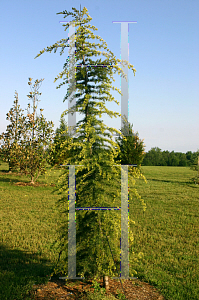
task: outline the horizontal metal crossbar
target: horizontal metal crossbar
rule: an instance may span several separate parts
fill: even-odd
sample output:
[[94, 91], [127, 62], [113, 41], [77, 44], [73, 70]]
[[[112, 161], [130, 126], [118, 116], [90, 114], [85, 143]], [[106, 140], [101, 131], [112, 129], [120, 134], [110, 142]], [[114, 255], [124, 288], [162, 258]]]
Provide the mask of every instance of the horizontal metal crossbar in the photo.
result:
[[59, 21], [59, 23], [67, 23], [68, 24], [73, 23], [78, 24], [82, 24], [82, 22], [78, 22], [68, 21], [69, 22], [65, 21]]
[[[112, 136], [119, 136], [122, 135], [122, 134], [118, 134], [117, 132], [116, 134], [112, 134]], [[126, 135], [127, 138], [128, 136], [135, 136], [135, 134], [128, 134]], [[60, 136], [68, 136], [68, 134], [60, 134]], [[125, 135], [123, 134], [123, 135]]]
[[[83, 165], [71, 165], [67, 164], [69, 165], [59, 165], [62, 166], [85, 166]], [[127, 166], [137, 166], [137, 164], [130, 164]], [[123, 165], [112, 165], [115, 166], [125, 166]]]
[[91, 207], [78, 207], [74, 209], [77, 210], [121, 210], [121, 207], [117, 208], [118, 207], [107, 207], [109, 208], [103, 207], [97, 207], [99, 208]]
[[113, 67], [117, 65], [111, 65], [113, 64], [107, 65], [99, 65], [101, 64], [92, 65], [88, 64], [90, 65], [82, 64], [76, 65], [78, 67], [83, 67], [81, 68], [86, 67], [92, 67], [90, 66], [99, 67], [97, 66], [102, 67]]
[[139, 279], [136, 277], [125, 277], [122, 276], [118, 277], [112, 277], [112, 279]]
[[84, 277], [59, 277], [59, 279], [82, 279], [82, 280], [86, 278]]

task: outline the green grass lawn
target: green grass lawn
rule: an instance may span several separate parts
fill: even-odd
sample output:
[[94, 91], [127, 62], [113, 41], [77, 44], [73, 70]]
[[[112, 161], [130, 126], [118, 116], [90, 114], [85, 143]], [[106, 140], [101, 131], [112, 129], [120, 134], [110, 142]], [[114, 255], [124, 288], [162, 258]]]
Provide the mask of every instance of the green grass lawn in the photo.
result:
[[144, 253], [145, 256], [142, 263], [137, 264], [136, 268], [139, 277], [157, 287], [167, 299], [184, 300], [194, 300], [199, 299], [199, 263], [198, 263], [199, 249], [199, 186], [191, 183], [190, 178], [194, 177], [194, 172], [188, 168], [184, 167], [142, 167], [142, 171], [148, 180], [148, 184], [138, 180], [137, 189], [139, 193], [145, 201], [147, 208], [145, 212], [142, 211], [141, 207], [136, 200], [129, 204], [130, 217], [137, 222], [132, 230], [135, 236], [134, 245], [136, 253], [140, 251]]
[[[197, 300], [199, 293], [199, 265], [198, 261], [199, 249], [199, 217], [199, 187], [189, 180], [196, 174], [187, 167], [142, 167], [142, 172], [146, 177], [149, 184], [145, 184], [142, 180], [138, 180], [136, 184], [139, 193], [147, 204], [147, 208], [144, 213], [139, 200], [135, 199], [129, 204], [130, 217], [137, 222], [131, 227], [134, 234], [134, 253], [144, 252], [144, 258], [132, 268], [138, 271], [137, 277], [155, 286], [167, 300]], [[24, 299], [27, 292], [36, 284], [47, 282], [57, 260], [58, 256], [50, 247], [56, 236], [56, 229], [58, 217], [54, 204], [61, 196], [53, 192], [55, 188], [51, 186], [42, 187], [22, 186], [15, 186], [15, 182], [21, 181], [28, 182], [28, 177], [8, 174], [2, 170], [8, 170], [8, 166], [5, 162], [0, 167], [0, 289], [0, 300]], [[38, 182], [55, 183], [61, 171], [56, 169], [45, 179], [44, 175], [39, 178]]]

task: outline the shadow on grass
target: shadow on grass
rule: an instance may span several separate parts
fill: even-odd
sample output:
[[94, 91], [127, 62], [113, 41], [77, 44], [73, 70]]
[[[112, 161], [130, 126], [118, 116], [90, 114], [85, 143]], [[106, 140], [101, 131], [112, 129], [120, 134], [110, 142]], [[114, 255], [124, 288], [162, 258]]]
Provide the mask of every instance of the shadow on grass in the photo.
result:
[[184, 186], [188, 186], [194, 188], [198, 187], [197, 186], [193, 181], [194, 180], [185, 181], [185, 182], [173, 180], [169, 180], [153, 179], [146, 179], [149, 181], [165, 182], [167, 183], [178, 184]]
[[6, 182], [4, 183], [10, 182], [8, 183], [13, 183], [13, 184], [19, 181], [19, 179], [15, 178], [11, 178], [14, 176], [20, 176], [19, 174], [4, 172], [0, 171], [0, 182]]
[[[27, 252], [16, 249], [10, 249], [1, 243], [0, 244], [0, 300], [24, 300], [30, 290], [32, 290], [34, 284], [40, 284], [47, 283], [49, 279], [50, 275], [53, 270], [53, 267], [50, 261], [40, 257], [36, 254], [32, 254]], [[32, 299], [27, 297], [26, 299]]]
[[[7, 172], [1, 173], [3, 171], [0, 171], [0, 178], [0, 182], [8, 183], [12, 185], [13, 185], [19, 182], [19, 181], [25, 184], [29, 183], [31, 181], [26, 179], [24, 179], [26, 180], [22, 179], [22, 175], [21, 175], [17, 173], [9, 173]], [[12, 177], [16, 176], [15, 177], [15, 178]]]
[[[12, 185], [24, 185], [24, 186], [28, 185], [37, 187], [38, 186], [45, 186], [49, 185], [44, 181], [42, 181], [39, 179], [37, 180], [34, 185], [32, 184], [30, 178], [28, 179], [23, 179], [24, 175], [25, 174], [17, 173], [12, 173], [4, 172], [0, 171], [0, 182], [8, 183]], [[51, 184], [51, 186], [56, 186], [53, 184]], [[14, 177], [15, 175], [15, 179]]]

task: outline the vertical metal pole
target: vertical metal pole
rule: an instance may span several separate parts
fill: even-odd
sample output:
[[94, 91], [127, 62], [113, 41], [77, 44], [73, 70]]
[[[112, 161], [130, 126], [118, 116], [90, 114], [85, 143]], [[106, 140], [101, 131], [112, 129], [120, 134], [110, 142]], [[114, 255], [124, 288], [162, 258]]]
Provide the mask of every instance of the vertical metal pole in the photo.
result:
[[[121, 90], [122, 94], [121, 99], [121, 130], [124, 135], [127, 136], [129, 135], [129, 129], [128, 127], [124, 127], [128, 121], [128, 101], [129, 97], [128, 78], [128, 66], [126, 65], [123, 67], [121, 64], [121, 68], [127, 76], [127, 80], [126, 78], [121, 76]], [[129, 35], [129, 23], [137, 23], [137, 21], [113, 21], [113, 23], [121, 23], [121, 60], [124, 60], [129, 61], [129, 41], [128, 43]]]
[[69, 216], [68, 235], [68, 277], [72, 279], [76, 279], [76, 230], [75, 211], [76, 196], [75, 193], [75, 165], [70, 165], [69, 168]]
[[[75, 90], [76, 92], [76, 77], [75, 75], [76, 71], [75, 67], [76, 68], [75, 45], [75, 23], [73, 23], [71, 22], [69, 26], [69, 35], [70, 39], [69, 46], [70, 46], [69, 51], [69, 88], [68, 95], [69, 93], [68, 105], [68, 109], [76, 105]], [[76, 110], [73, 114], [71, 113], [68, 114], [68, 119], [69, 135], [73, 136], [76, 132]], [[73, 38], [72, 36], [73, 34]]]
[[[123, 77], [121, 77], [121, 91], [123, 95], [121, 97], [121, 116], [122, 114], [121, 121], [121, 129], [124, 134], [127, 135], [129, 134], [129, 129], [124, 127], [126, 123], [123, 117], [127, 117], [126, 118], [128, 122], [128, 101], [129, 97], [128, 84], [128, 67], [126, 64], [124, 67], [121, 65], [122, 70], [124, 71], [127, 76], [127, 80]], [[121, 25], [121, 59], [129, 61], [129, 53], [128, 34], [128, 23], [124, 22], [122, 22]], [[126, 128], [127, 132], [125, 130]]]
[[121, 272], [120, 276], [123, 277], [128, 278], [129, 276], [129, 255], [128, 234], [128, 165], [121, 165]]
[[[120, 277], [129, 278], [129, 252], [128, 229], [128, 165], [121, 165], [121, 272]], [[121, 91], [123, 95], [121, 97], [121, 130], [125, 137], [129, 135], [129, 127], [126, 126], [128, 121], [128, 66], [123, 67], [121, 64], [121, 68], [127, 76], [127, 79], [121, 76]], [[129, 61], [129, 46], [128, 39], [129, 23], [138, 23], [135, 21], [128, 22], [123, 22], [113, 21], [113, 23], [121, 23], [121, 59], [124, 60]]]

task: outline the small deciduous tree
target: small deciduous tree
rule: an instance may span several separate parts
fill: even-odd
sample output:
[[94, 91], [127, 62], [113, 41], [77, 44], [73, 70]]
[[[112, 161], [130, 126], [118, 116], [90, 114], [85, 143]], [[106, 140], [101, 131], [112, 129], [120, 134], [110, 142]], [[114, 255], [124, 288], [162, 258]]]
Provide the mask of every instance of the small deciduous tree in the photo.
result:
[[[68, 113], [78, 112], [84, 116], [76, 125], [76, 132], [79, 136], [69, 138], [70, 142], [66, 141], [68, 150], [72, 149], [71, 155], [64, 160], [64, 165], [76, 165], [76, 207], [117, 207], [121, 205], [121, 166], [115, 166], [115, 159], [118, 155], [119, 151], [119, 146], [112, 139], [111, 133], [115, 132], [121, 134], [118, 130], [105, 125], [102, 120], [97, 119], [97, 115], [101, 119], [103, 112], [112, 117], [122, 116], [107, 109], [105, 105], [105, 101], [113, 101], [119, 104], [111, 95], [110, 89], [114, 89], [121, 93], [117, 88], [112, 87], [109, 75], [113, 80], [113, 71], [117, 72], [123, 76], [125, 75], [121, 68], [116, 64], [122, 61], [116, 58], [108, 48], [107, 52], [96, 50], [97, 47], [107, 49], [107, 45], [99, 36], [95, 36], [89, 29], [97, 30], [94, 26], [86, 25], [92, 18], [88, 15], [86, 7], [80, 13], [77, 9], [73, 8], [74, 13], [65, 11], [58, 14], [64, 14], [64, 18], [70, 15], [74, 16], [74, 21], [81, 20], [81, 24], [77, 25], [76, 38], [76, 57], [77, 63], [83, 64], [83, 68], [77, 68], [76, 73], [76, 97], [77, 101], [75, 106], [63, 112], [62, 116]], [[110, 245], [118, 266], [120, 258], [120, 246], [119, 239], [121, 235], [120, 226], [120, 212], [114, 211], [78, 211], [76, 217], [77, 275], [88, 277], [98, 277], [106, 275], [110, 276], [115, 275], [116, 268], [109, 249]], [[58, 234], [55, 244], [61, 256], [60, 262], [55, 269], [55, 272], [67, 273], [68, 263], [68, 192], [69, 192], [68, 181], [69, 171], [67, 167], [60, 177], [58, 185], [58, 190], [62, 197], [57, 203], [57, 207], [60, 213], [60, 222], [57, 234]], [[134, 169], [133, 176], [128, 176], [131, 183], [129, 198], [132, 199], [133, 194], [143, 201], [134, 187], [135, 178], [144, 177], [138, 169]], [[40, 56], [45, 51], [56, 51], [58, 47], [62, 47], [61, 56], [68, 40], [64, 39], [41, 51], [36, 57]], [[66, 81], [61, 84], [57, 88], [68, 82], [68, 71], [67, 67], [68, 63], [68, 58], [64, 70], [54, 81], [66, 74]], [[86, 41], [86, 39], [97, 39], [103, 42], [103, 44], [96, 44]], [[94, 61], [91, 57], [102, 55], [106, 56], [106, 60], [98, 59]], [[86, 64], [97, 64], [106, 66], [108, 67], [92, 67], [86, 68]], [[135, 68], [129, 63], [123, 60], [121, 64], [128, 63], [128, 67], [135, 73]], [[67, 93], [63, 101], [67, 100], [71, 93]], [[130, 255], [130, 262], [134, 255], [131, 250]], [[130, 232], [130, 241], [133, 242], [132, 232]], [[107, 235], [109, 238], [109, 245], [106, 239]], [[70, 24], [64, 25], [67, 29]], [[86, 14], [87, 18], [81, 19]], [[109, 68], [111, 63], [114, 68]], [[72, 90], [71, 85], [67, 90]], [[105, 142], [107, 143], [106, 149]]]
[[[4, 141], [3, 149], [3, 153], [5, 160], [9, 162], [11, 170], [13, 168], [29, 177], [33, 185], [37, 180], [40, 175], [46, 173], [48, 154], [45, 150], [45, 147], [49, 146], [52, 142], [52, 135], [53, 131], [52, 127], [54, 126], [53, 122], [47, 122], [42, 113], [42, 108], [40, 111], [40, 116], [36, 116], [36, 110], [37, 106], [35, 105], [38, 85], [40, 81], [36, 80], [34, 86], [34, 92], [31, 91], [28, 97], [33, 99], [33, 113], [30, 113], [30, 102], [28, 105], [27, 112], [28, 112], [27, 116], [23, 116], [18, 104], [18, 95], [16, 92], [16, 97], [15, 106], [7, 115], [7, 119], [10, 119], [11, 124], [7, 126], [7, 133], [1, 135], [1, 137]], [[28, 84], [31, 85], [32, 78], [29, 78]]]
[[3, 143], [1, 151], [2, 153], [3, 161], [8, 162], [9, 166], [9, 172], [14, 172], [19, 170], [18, 165], [20, 151], [19, 148], [19, 143], [22, 136], [23, 136], [25, 124], [25, 118], [23, 115], [23, 111], [18, 103], [18, 94], [15, 90], [15, 99], [13, 107], [10, 110], [6, 115], [6, 120], [10, 120], [10, 124], [7, 127], [6, 132], [1, 134], [0, 138]]
[[[48, 156], [46, 149], [52, 142], [52, 135], [53, 131], [52, 127], [54, 126], [53, 121], [47, 122], [42, 113], [43, 109], [40, 109], [40, 116], [36, 115], [37, 104], [35, 106], [36, 98], [36, 94], [41, 95], [41, 93], [38, 93], [38, 86], [41, 81], [36, 80], [33, 87], [35, 90], [26, 96], [33, 100], [33, 113], [30, 113], [29, 108], [30, 110], [30, 102], [28, 105], [27, 113], [28, 120], [25, 124], [25, 132], [22, 149], [23, 149], [20, 164], [20, 171], [31, 177], [31, 183], [34, 184], [37, 180], [39, 176], [46, 173], [47, 164]], [[28, 84], [32, 85], [31, 78], [29, 78]]]

